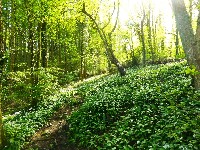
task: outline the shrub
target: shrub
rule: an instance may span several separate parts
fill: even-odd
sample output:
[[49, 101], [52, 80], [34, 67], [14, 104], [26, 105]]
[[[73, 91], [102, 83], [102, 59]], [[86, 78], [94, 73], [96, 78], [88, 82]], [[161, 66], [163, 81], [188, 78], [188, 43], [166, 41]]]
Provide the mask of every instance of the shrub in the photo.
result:
[[2, 96], [3, 97], [2, 104], [4, 112], [4, 114], [11, 114], [17, 111], [23, 110], [25, 108], [29, 109], [27, 108], [31, 107], [31, 102], [33, 98], [38, 100], [36, 101], [41, 101], [45, 100], [45, 97], [47, 97], [51, 95], [54, 95], [58, 88], [59, 87], [58, 82], [58, 78], [54, 76], [48, 72], [43, 69], [41, 69], [38, 71], [34, 73], [37, 74], [38, 78], [38, 83], [35, 85], [31, 85], [30, 80], [30, 72], [19, 72], [21, 71], [15, 72], [9, 72], [6, 76], [6, 80], [3, 81]]

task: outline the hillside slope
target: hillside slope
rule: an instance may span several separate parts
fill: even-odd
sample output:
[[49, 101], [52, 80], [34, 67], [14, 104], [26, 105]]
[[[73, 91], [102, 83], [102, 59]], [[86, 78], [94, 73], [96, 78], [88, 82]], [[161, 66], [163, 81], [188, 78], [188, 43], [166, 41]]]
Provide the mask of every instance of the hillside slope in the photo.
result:
[[93, 150], [98, 149], [104, 150], [111, 149], [129, 150], [136, 149], [200, 149], [200, 92], [195, 91], [192, 86], [192, 71], [187, 67], [185, 62], [173, 63], [165, 65], [158, 65], [135, 69], [128, 69], [126, 77], [121, 77], [117, 75], [99, 76], [60, 90], [57, 94], [52, 97], [47, 97], [45, 101], [40, 103], [37, 108], [21, 112], [15, 114], [4, 118], [4, 125], [8, 141], [8, 146], [4, 149], [20, 149], [24, 146], [25, 149], [78, 149], [89, 149]]
[[152, 66], [139, 69], [129, 69], [126, 77], [121, 77], [117, 75], [111, 75], [89, 83], [83, 84], [78, 87], [77, 95], [81, 96], [81, 97], [84, 102], [80, 109], [73, 113], [69, 119], [67, 120], [69, 124], [69, 131], [68, 135], [72, 143], [77, 143], [80, 147], [84, 147], [90, 149], [141, 149], [200, 149], [200, 93], [195, 91], [191, 86], [192, 80], [185, 62], [173, 63], [165, 65]]

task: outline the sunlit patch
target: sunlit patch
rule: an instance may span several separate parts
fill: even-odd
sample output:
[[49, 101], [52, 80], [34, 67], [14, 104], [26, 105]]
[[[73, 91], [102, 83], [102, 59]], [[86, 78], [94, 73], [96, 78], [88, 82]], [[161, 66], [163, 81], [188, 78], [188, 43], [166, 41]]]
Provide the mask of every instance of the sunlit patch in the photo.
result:
[[170, 0], [132, 0], [120, 0], [121, 7], [120, 8], [120, 17], [119, 15], [120, 22], [123, 26], [124, 25], [128, 22], [126, 21], [133, 20], [138, 20], [138, 18], [140, 18], [142, 14], [142, 7], [146, 8], [144, 9], [149, 9], [150, 6], [151, 8], [151, 13], [153, 14], [153, 18], [155, 19], [159, 17], [160, 14], [163, 18], [163, 25], [167, 30], [171, 30], [172, 28], [172, 24], [173, 20], [172, 15], [172, 10], [170, 4]]

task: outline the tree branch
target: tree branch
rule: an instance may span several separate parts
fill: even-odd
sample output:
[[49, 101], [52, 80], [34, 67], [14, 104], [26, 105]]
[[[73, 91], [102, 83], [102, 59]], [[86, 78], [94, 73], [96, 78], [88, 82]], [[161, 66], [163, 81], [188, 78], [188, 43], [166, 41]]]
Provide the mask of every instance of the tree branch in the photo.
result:
[[111, 21], [111, 19], [115, 11], [116, 7], [115, 2], [114, 3], [114, 8], [112, 13], [109, 17], [108, 22], [106, 23], [102, 29], [106, 28], [109, 24]]
[[115, 24], [113, 28], [109, 34], [111, 37], [112, 34], [115, 30], [118, 22], [119, 12], [119, 0], [118, 0], [118, 4], [117, 13]]
[[83, 3], [83, 7], [82, 12], [83, 13], [90, 18], [95, 25], [100, 36], [106, 46], [108, 46], [107, 40], [105, 39], [107, 39], [104, 32], [102, 30], [99, 26], [96, 21], [92, 16], [92, 15], [88, 13], [85, 9], [85, 3]]

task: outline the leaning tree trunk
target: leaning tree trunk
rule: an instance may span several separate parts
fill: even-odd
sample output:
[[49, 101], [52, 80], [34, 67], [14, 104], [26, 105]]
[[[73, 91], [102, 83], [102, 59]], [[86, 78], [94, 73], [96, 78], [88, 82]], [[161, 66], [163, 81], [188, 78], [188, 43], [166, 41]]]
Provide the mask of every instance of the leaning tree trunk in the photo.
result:
[[118, 71], [119, 72], [121, 76], [125, 76], [126, 75], [126, 71], [122, 64], [119, 61], [114, 54], [112, 47], [112, 34], [115, 30], [117, 25], [117, 22], [119, 14], [119, 2], [118, 5], [117, 16], [114, 27], [113, 28], [106, 36], [106, 34], [102, 27], [101, 29], [100, 27], [97, 23], [95, 19], [93, 18], [91, 14], [88, 13], [85, 9], [85, 3], [83, 3], [83, 7], [82, 12], [91, 19], [92, 22], [94, 23], [99, 34], [101, 39], [103, 42], [108, 58], [112, 64], [113, 64], [117, 67]]
[[112, 48], [106, 47], [106, 52], [107, 50], [108, 57], [111, 63], [113, 64], [117, 67], [118, 71], [120, 74], [120, 76], [125, 76], [126, 74], [126, 72], [123, 66], [115, 56], [113, 52]]
[[[175, 16], [176, 23], [177, 29], [180, 35], [184, 51], [185, 52], [188, 63], [191, 67], [193, 65], [195, 66], [197, 71], [200, 72], [200, 12], [198, 17], [197, 26], [196, 35], [194, 35], [192, 27], [191, 19], [186, 9], [186, 7], [184, 1], [185, 0], [171, 0], [172, 2], [172, 6]], [[199, 73], [194, 76], [194, 85], [196, 89], [200, 89], [200, 77]]]

